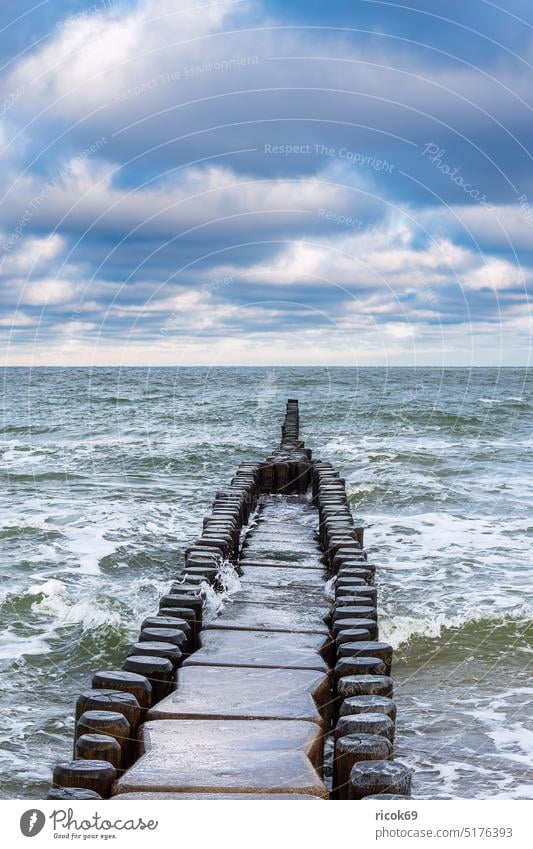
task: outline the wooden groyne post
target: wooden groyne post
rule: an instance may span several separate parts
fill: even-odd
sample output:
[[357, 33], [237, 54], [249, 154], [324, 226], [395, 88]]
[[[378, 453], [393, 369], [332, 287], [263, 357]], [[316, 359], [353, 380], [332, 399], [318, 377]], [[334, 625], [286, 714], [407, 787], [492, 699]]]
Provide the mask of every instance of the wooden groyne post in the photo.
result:
[[[314, 458], [301, 439], [298, 401], [289, 398], [279, 446], [264, 461], [241, 463], [229, 485], [218, 490], [199, 537], [185, 551], [185, 562], [156, 611], [147, 614], [121, 668], [98, 670], [76, 704], [74, 759], [57, 765], [48, 799], [174, 799], [205, 798], [323, 800], [334, 799], [409, 798], [412, 771], [393, 759], [396, 711], [393, 695], [391, 646], [379, 638], [374, 565], [363, 548], [363, 529], [353, 521], [344, 480], [329, 462]], [[218, 615], [206, 620], [206, 596], [214, 590], [223, 601]], [[228, 599], [224, 583], [229, 568], [238, 576], [239, 587]]]

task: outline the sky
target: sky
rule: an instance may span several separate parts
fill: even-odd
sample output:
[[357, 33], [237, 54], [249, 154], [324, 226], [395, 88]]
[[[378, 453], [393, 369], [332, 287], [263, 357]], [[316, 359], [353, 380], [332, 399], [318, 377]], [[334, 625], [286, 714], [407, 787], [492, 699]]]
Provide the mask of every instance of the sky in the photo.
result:
[[2, 171], [0, 214], [0, 355], [4, 364], [29, 366], [178, 365], [527, 366], [531, 348], [533, 257], [533, 7], [529, 0], [506, 0], [505, 7], [489, 0], [405, 0], [274, 1], [128, 0], [4, 0], [0, 8], [0, 159]]

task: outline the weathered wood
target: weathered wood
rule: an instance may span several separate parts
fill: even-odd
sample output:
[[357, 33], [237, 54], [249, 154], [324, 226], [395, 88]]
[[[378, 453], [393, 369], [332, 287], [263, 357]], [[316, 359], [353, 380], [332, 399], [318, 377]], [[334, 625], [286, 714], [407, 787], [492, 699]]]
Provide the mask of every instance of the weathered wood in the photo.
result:
[[84, 733], [76, 739], [75, 752], [75, 757], [80, 759], [93, 760], [104, 760], [110, 762], [119, 772], [123, 765], [123, 751], [118, 741], [113, 737], [107, 734], [93, 733]]
[[[334, 752], [326, 772], [333, 775], [333, 798], [363, 798], [388, 792], [383, 782], [393, 779], [392, 796], [406, 796], [406, 768], [380, 766], [391, 763], [396, 707], [392, 699], [392, 647], [379, 640], [375, 568], [363, 548], [363, 526], [352, 517], [344, 478], [326, 461], [314, 460], [299, 436], [299, 404], [292, 398], [287, 405], [280, 446], [261, 462], [242, 463], [228, 485], [217, 490], [211, 513], [203, 519], [201, 534], [186, 548], [184, 565], [177, 567], [169, 591], [161, 597], [158, 612], [143, 619], [138, 641], [132, 644], [121, 670], [104, 670], [93, 676], [93, 690], [82, 693], [76, 707], [76, 761], [56, 767], [56, 793], [99, 793], [105, 798], [118, 771], [126, 768], [115, 789], [117, 799], [179, 798], [326, 799], [327, 792], [321, 778], [325, 734]], [[241, 581], [229, 599], [223, 596], [216, 617], [205, 599], [222, 590], [229, 571], [223, 560], [231, 560]], [[376, 773], [356, 770], [371, 762], [379, 765]], [[256, 506], [260, 505], [245, 533], [240, 535]], [[312, 502], [304, 496], [311, 485]]]
[[361, 799], [367, 796], [382, 793], [390, 793], [410, 796], [411, 790], [412, 770], [398, 761], [384, 760], [380, 761], [370, 761], [355, 764], [351, 771], [348, 798], [353, 799]]
[[128, 692], [135, 696], [141, 708], [147, 709], [152, 704], [152, 687], [146, 676], [123, 670], [107, 670], [96, 673], [93, 677], [92, 682], [92, 687], [96, 689], [117, 690]]
[[392, 744], [387, 738], [369, 733], [362, 733], [358, 732], [344, 735], [337, 738], [335, 742], [333, 772], [333, 798], [340, 799], [349, 799], [351, 772], [355, 764], [364, 761], [389, 759], [392, 754]]
[[395, 723], [391, 718], [383, 713], [377, 712], [367, 712], [358, 714], [341, 715], [336, 725], [334, 733], [336, 739], [349, 734], [356, 734], [363, 733], [384, 736], [392, 743], [394, 739], [395, 731]]
[[123, 665], [124, 670], [144, 676], [151, 683], [153, 694], [153, 702], [156, 703], [166, 696], [169, 691], [173, 676], [174, 666], [168, 659], [150, 655], [130, 655], [126, 660]]
[[113, 765], [106, 761], [100, 760], [75, 760], [58, 764], [53, 770], [53, 782], [56, 787], [72, 787], [95, 791], [103, 800], [110, 797], [112, 785], [117, 776], [117, 772]]
[[48, 792], [46, 800], [65, 801], [97, 800], [103, 798], [98, 792], [77, 787], [59, 787], [57, 788], [53, 788]]

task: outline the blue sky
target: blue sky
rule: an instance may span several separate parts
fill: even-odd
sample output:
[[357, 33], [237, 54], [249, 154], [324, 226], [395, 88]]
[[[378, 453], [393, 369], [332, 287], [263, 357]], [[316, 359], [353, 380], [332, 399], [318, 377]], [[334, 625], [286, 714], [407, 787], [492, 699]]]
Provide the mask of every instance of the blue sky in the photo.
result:
[[385, 2], [200, 2], [196, 0], [16, 1], [0, 8], [2, 201], [0, 205], [0, 332], [3, 361], [13, 365], [198, 364], [441, 365], [528, 364], [530, 351], [533, 220], [532, 114], [533, 8], [523, 0], [507, 0], [504, 7], [486, 0]]

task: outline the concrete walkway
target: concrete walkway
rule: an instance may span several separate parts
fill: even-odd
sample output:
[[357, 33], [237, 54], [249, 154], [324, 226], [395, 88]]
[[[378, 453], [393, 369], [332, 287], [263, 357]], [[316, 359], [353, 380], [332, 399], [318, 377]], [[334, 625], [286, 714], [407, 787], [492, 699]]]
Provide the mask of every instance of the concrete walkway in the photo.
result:
[[[242, 462], [229, 485], [216, 492], [211, 514], [205, 517], [201, 534], [185, 551], [185, 561], [169, 591], [160, 600], [158, 612], [147, 616], [122, 668], [99, 670], [77, 702], [74, 760], [56, 765], [50, 799], [111, 798], [203, 798], [320, 800], [325, 799], [408, 798], [412, 771], [392, 759], [396, 710], [391, 676], [392, 647], [379, 639], [374, 564], [368, 562], [363, 546], [363, 529], [354, 522], [344, 481], [327, 460], [313, 460], [299, 437], [298, 401], [288, 400], [280, 445], [262, 462]], [[222, 603], [216, 618], [209, 618], [206, 601], [216, 591]], [[229, 596], [224, 587], [229, 568], [239, 575]]]
[[330, 683], [331, 639], [325, 620], [330, 609], [324, 593], [325, 580], [323, 558], [317, 539], [318, 513], [306, 496], [262, 496], [254, 525], [245, 537], [238, 565], [241, 589], [232, 595], [217, 618], [200, 632], [199, 647], [177, 671], [176, 690], [150, 709], [142, 733], [143, 756], [116, 782], [115, 793], [127, 798], [156, 798], [153, 793], [177, 794], [206, 793], [229, 794], [254, 793], [256, 798], [279, 796], [296, 799], [327, 798], [328, 794], [321, 777], [323, 758], [323, 740], [330, 723], [331, 689]]

